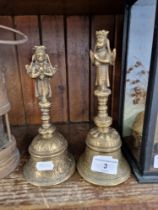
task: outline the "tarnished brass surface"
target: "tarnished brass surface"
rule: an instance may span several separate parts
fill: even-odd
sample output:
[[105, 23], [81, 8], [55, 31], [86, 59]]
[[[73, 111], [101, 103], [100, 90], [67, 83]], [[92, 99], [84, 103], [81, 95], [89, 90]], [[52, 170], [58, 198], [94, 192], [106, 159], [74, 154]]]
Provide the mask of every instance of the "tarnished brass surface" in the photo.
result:
[[[35, 46], [35, 51], [32, 57], [32, 61], [30, 65], [26, 65], [26, 69], [28, 74], [31, 78], [35, 79], [35, 90], [36, 96], [39, 100], [39, 106], [41, 110], [41, 118], [42, 124], [39, 129], [39, 133], [33, 140], [33, 141], [29, 147], [29, 152], [31, 156], [29, 160], [24, 167], [24, 175], [28, 182], [34, 185], [41, 186], [46, 186], [59, 184], [69, 178], [73, 173], [75, 169], [75, 163], [73, 157], [68, 153], [67, 148], [67, 142], [65, 139], [56, 129], [50, 122], [50, 115], [49, 113], [51, 105], [50, 99], [51, 97], [51, 92], [50, 81], [51, 77], [56, 73], [57, 68], [52, 66], [50, 62], [49, 57], [46, 53], [46, 48], [43, 46]], [[47, 164], [48, 162], [54, 165], [52, 169], [47, 168], [44, 170], [38, 169], [37, 164], [41, 163]]]
[[2, 70], [0, 70], [0, 116], [4, 115], [6, 113], [10, 110], [10, 102], [9, 104], [6, 88], [5, 83], [4, 72], [3, 74]]
[[[11, 135], [7, 112], [10, 110], [10, 105], [7, 94], [5, 83], [4, 73], [0, 69], [0, 178], [3, 178], [10, 174], [17, 166], [19, 162], [19, 153], [16, 147], [16, 143], [15, 138]], [[4, 127], [6, 127], [6, 131], [5, 129]], [[5, 122], [5, 126], [4, 124]]]
[[[112, 117], [108, 116], [107, 109], [107, 102], [108, 98], [112, 91], [109, 88], [110, 84], [109, 79], [109, 65], [114, 65], [115, 61], [116, 54], [116, 50], [111, 51], [110, 46], [109, 40], [107, 36], [109, 32], [104, 30], [96, 31], [96, 43], [94, 51], [90, 51], [90, 55], [92, 63], [96, 66], [96, 89], [94, 93], [98, 100], [98, 113], [96, 117], [94, 117], [94, 122], [96, 126], [90, 130], [87, 136], [86, 143], [86, 150], [81, 156], [78, 163], [77, 167], [80, 174], [84, 179], [94, 184], [104, 186], [111, 186], [119, 184], [127, 180], [130, 174], [130, 169], [128, 165], [121, 152], [121, 141], [120, 137], [118, 133], [114, 128], [110, 127], [112, 123]], [[96, 171], [92, 171], [91, 168], [93, 158], [98, 155], [103, 156], [108, 156], [118, 160], [117, 174], [110, 174]]]
[[12, 135], [11, 137], [11, 141], [7, 141], [7, 143], [1, 148], [0, 149], [0, 178], [3, 178], [10, 174], [17, 166], [19, 162], [19, 156], [20, 158], [19, 152], [16, 147], [16, 142], [14, 137]]

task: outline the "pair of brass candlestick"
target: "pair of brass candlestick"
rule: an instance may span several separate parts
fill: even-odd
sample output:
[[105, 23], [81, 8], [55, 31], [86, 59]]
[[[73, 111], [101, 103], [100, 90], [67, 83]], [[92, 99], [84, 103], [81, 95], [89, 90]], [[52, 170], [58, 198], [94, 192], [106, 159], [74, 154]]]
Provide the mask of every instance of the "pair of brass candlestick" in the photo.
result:
[[[86, 142], [87, 146], [85, 152], [80, 158], [77, 167], [80, 174], [84, 179], [94, 184], [106, 186], [110, 186], [119, 184], [125, 181], [129, 176], [130, 172], [129, 167], [121, 152], [121, 142], [120, 137], [116, 130], [110, 127], [112, 123], [112, 118], [107, 115], [107, 102], [108, 98], [111, 93], [108, 73], [109, 65], [115, 65], [116, 50], [111, 51], [109, 41], [107, 37], [109, 31], [102, 30], [96, 32], [96, 44], [94, 52], [90, 51], [91, 62], [96, 66], [96, 85], [97, 87], [94, 93], [98, 99], [98, 114], [94, 119], [96, 127], [92, 128], [88, 134]], [[39, 130], [39, 134], [34, 139], [29, 148], [29, 152], [31, 156], [24, 168], [24, 175], [29, 182], [35, 185], [41, 186], [54, 185], [62, 182], [69, 178], [73, 173], [75, 169], [75, 161], [71, 155], [67, 150], [67, 142], [63, 136], [56, 130], [55, 126], [51, 125], [50, 120], [50, 115], [49, 113], [51, 105], [50, 99], [51, 95], [50, 79], [56, 72], [57, 68], [52, 66], [44, 46], [37, 46], [34, 48], [35, 52], [33, 55], [31, 64], [26, 66], [28, 75], [35, 80], [35, 93], [39, 100], [39, 106], [41, 110], [41, 116], [42, 124]]]

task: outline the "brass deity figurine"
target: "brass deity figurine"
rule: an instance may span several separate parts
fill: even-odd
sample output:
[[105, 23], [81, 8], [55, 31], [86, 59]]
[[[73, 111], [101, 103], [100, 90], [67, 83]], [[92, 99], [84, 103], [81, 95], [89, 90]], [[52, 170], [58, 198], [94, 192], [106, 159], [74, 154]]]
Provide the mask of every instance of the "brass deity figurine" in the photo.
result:
[[86, 143], [86, 150], [81, 156], [78, 163], [77, 167], [80, 174], [83, 178], [91, 183], [98, 185], [105, 186], [113, 186], [121, 183], [128, 179], [130, 173], [130, 169], [127, 163], [122, 154], [121, 149], [121, 141], [120, 137], [118, 133], [114, 128], [110, 127], [112, 123], [112, 117], [108, 116], [107, 109], [107, 101], [110, 94], [111, 94], [109, 78], [109, 65], [114, 65], [116, 56], [116, 49], [111, 50], [109, 40], [107, 36], [109, 32], [104, 30], [96, 31], [96, 43], [94, 51], [90, 51], [90, 55], [91, 61], [96, 67], [96, 88], [94, 94], [98, 100], [98, 113], [96, 117], [94, 117], [94, 122], [96, 126], [90, 130], [87, 136]]
[[73, 157], [69, 154], [67, 150], [68, 144], [64, 137], [57, 131], [55, 126], [50, 123], [50, 113], [51, 103], [50, 101], [52, 93], [51, 91], [50, 80], [57, 71], [57, 66], [53, 67], [50, 62], [48, 54], [46, 54], [46, 48], [43, 46], [35, 46], [34, 49], [35, 51], [32, 57], [32, 61], [30, 65], [26, 65], [26, 69], [28, 74], [31, 78], [35, 79], [35, 94], [39, 101], [39, 105], [41, 112], [41, 118], [42, 124], [38, 131], [39, 133], [33, 140], [33, 141], [29, 147], [29, 152], [31, 157], [24, 167], [24, 175], [28, 182], [34, 185], [40, 186], [44, 186], [55, 185], [60, 183], [66, 180], [74, 173], [75, 167], [75, 163]]
[[97, 41], [95, 47], [94, 52], [90, 50], [90, 56], [92, 64], [96, 66], [96, 81], [95, 85], [96, 85], [98, 90], [106, 90], [108, 86], [109, 87], [110, 87], [109, 74], [109, 65], [114, 65], [116, 56], [116, 49], [112, 49], [114, 50], [111, 52], [109, 38], [108, 40], [107, 36], [109, 32], [110, 31], [106, 31], [102, 30], [104, 31], [97, 31], [96, 34]]

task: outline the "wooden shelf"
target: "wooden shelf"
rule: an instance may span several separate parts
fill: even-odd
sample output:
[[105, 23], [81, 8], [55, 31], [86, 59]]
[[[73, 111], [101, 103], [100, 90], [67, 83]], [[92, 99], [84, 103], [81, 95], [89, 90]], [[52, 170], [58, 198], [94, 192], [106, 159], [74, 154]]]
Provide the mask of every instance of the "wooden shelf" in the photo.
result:
[[[147, 210], [158, 209], [158, 185], [154, 184], [138, 184], [134, 177], [132, 176], [124, 183], [115, 187], [100, 187], [89, 184], [80, 177], [77, 172], [67, 181], [59, 185], [51, 187], [36, 187], [27, 183], [23, 177], [22, 172], [23, 165], [28, 157], [26, 153], [27, 147], [30, 142], [37, 131], [37, 126], [30, 126], [28, 127], [15, 127], [12, 129], [13, 133], [16, 137], [18, 145], [22, 154], [20, 164], [16, 171], [11, 174], [6, 178], [0, 181], [0, 209], [10, 210], [17, 209], [23, 210], [38, 209], [73, 209], [77, 210], [81, 209], [86, 210], [104, 210], [128, 210], [139, 209]], [[68, 140], [70, 145], [70, 149], [77, 159], [81, 152], [83, 151], [85, 138], [89, 128], [89, 124], [75, 124], [73, 125], [58, 125], [58, 130], [60, 130]]]
[[76, 14], [74, 15], [81, 14], [79, 15], [88, 14], [122, 14], [124, 10], [124, 1], [122, 0], [116, 0], [118, 1], [112, 0], [92, 0], [88, 1], [82, 0], [65, 0], [67, 1], [59, 0], [26, 0], [21, 1], [19, 0], [11, 0], [13, 1], [5, 0], [0, 0], [0, 14], [3, 15], [25, 15], [50, 14], [50, 15], [55, 14], [65, 14], [69, 15]]

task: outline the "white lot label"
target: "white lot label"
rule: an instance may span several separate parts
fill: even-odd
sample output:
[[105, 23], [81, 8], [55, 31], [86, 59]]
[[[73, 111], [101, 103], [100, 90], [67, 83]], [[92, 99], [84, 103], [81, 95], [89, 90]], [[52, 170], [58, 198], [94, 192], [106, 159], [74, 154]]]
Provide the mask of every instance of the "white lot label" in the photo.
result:
[[93, 171], [100, 172], [108, 174], [113, 174], [113, 175], [117, 174], [118, 162], [118, 160], [116, 159], [114, 159], [110, 156], [101, 156], [97, 155], [99, 156], [94, 156], [93, 159], [91, 167], [92, 172]]
[[154, 160], [154, 168], [158, 168], [158, 155], [155, 155]]
[[36, 167], [38, 171], [48, 171], [53, 170], [54, 166], [53, 162], [51, 161], [41, 161], [43, 162], [38, 162], [36, 163]]

